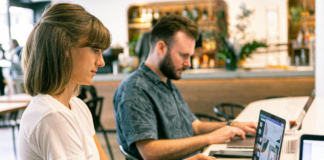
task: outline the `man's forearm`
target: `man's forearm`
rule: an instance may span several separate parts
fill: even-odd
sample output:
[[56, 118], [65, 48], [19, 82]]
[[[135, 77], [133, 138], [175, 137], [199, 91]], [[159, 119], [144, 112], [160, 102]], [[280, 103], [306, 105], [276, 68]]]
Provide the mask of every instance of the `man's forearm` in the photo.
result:
[[197, 127], [197, 131], [199, 132], [195, 133], [195, 134], [199, 135], [209, 133], [218, 129], [222, 127], [226, 126], [227, 122], [204, 122], [200, 121], [200, 123]]
[[209, 144], [208, 139], [206, 135], [200, 135], [202, 136], [197, 136], [186, 138], [179, 139], [165, 140], [145, 140], [136, 142], [136, 145], [143, 158], [146, 160], [153, 159], [179, 159], [189, 155], [194, 152], [199, 150], [205, 146]]

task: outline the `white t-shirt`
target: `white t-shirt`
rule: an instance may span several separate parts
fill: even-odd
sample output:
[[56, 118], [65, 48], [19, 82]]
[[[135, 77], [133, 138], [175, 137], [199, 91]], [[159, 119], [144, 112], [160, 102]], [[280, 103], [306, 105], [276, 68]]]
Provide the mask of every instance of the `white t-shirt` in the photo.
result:
[[49, 95], [38, 95], [33, 97], [27, 108], [24, 112], [21, 120], [18, 145], [18, 150], [21, 160], [65, 160], [99, 160], [99, 153], [93, 138], [95, 132], [91, 113], [85, 103], [81, 100], [75, 97], [71, 98], [70, 102], [71, 110]]

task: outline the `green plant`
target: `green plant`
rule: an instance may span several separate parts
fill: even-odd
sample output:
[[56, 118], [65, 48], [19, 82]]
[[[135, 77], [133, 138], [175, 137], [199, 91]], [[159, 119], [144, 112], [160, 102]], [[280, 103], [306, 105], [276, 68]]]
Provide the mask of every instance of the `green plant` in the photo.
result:
[[129, 49], [129, 56], [135, 56], [136, 55], [135, 50], [136, 45], [138, 38], [139, 40], [140, 34], [134, 34], [133, 37], [132, 41], [130, 41], [128, 45]]
[[[238, 24], [235, 25], [235, 29], [232, 33], [233, 41], [231, 42], [229, 41], [228, 34], [226, 33], [219, 33], [218, 37], [223, 45], [220, 48], [218, 52], [218, 57], [222, 59], [227, 59], [231, 63], [236, 63], [240, 60], [243, 60], [251, 55], [257, 48], [264, 47], [268, 47], [268, 46], [264, 40], [259, 41], [253, 39], [252, 41], [246, 38], [251, 37], [247, 31], [246, 30], [250, 24], [251, 20], [250, 21], [250, 16], [254, 13], [252, 10], [248, 10], [245, 6], [245, 4], [242, 4], [240, 8], [241, 8], [242, 13], [237, 16]], [[224, 14], [220, 14], [219, 13], [218, 18], [224, 17]], [[220, 24], [224, 26], [224, 23]]]
[[294, 6], [289, 7], [289, 21], [293, 27], [295, 29], [302, 20], [302, 18], [301, 14], [304, 10], [302, 6], [298, 5]]
[[246, 57], [250, 57], [251, 53], [257, 49], [257, 48], [262, 47], [268, 47], [268, 46], [265, 42], [261, 41], [252, 40], [254, 41], [250, 42], [249, 42], [244, 45], [240, 51], [239, 56], [241, 60], [245, 59]]

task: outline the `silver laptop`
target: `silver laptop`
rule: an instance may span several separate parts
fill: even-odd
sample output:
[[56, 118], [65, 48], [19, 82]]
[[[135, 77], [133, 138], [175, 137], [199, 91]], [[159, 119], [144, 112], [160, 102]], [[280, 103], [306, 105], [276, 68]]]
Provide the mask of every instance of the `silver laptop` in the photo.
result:
[[311, 105], [314, 100], [316, 95], [315, 92], [315, 88], [310, 95], [303, 109], [296, 120], [297, 121], [292, 121], [288, 122], [290, 123], [290, 130], [299, 130], [301, 127], [302, 122], [307, 112], [311, 106]]

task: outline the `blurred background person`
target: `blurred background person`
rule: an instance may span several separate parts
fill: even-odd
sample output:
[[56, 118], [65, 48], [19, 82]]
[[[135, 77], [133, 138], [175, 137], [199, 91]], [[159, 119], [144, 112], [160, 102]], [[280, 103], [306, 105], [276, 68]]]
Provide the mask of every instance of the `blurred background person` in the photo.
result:
[[[5, 89], [4, 77], [2, 72], [2, 68], [0, 65], [0, 95], [4, 95], [4, 87]], [[0, 44], [0, 60], [3, 59], [5, 59], [5, 54], [4, 56], [5, 52], [3, 48], [2, 49], [2, 44]]]
[[5, 52], [3, 48], [2, 49], [2, 44], [0, 44], [0, 59], [6, 59], [5, 56]]
[[14, 82], [18, 75], [22, 75], [21, 65], [20, 60], [20, 56], [22, 49], [22, 47], [20, 47], [18, 42], [16, 39], [12, 39], [10, 43], [11, 47], [9, 53], [5, 54], [5, 52], [3, 52], [3, 58], [8, 60], [11, 62], [11, 66], [7, 68], [3, 68], [3, 74], [5, 81], [7, 85], [5, 88], [5, 93], [8, 95], [17, 93], [14, 85], [15, 82]]
[[149, 40], [151, 31], [156, 23], [157, 23], [157, 20], [155, 19], [154, 18], [151, 22], [150, 32], [147, 32], [142, 35], [137, 42], [136, 45], [135, 49], [135, 53], [139, 56], [140, 62], [141, 64], [141, 62], [145, 62], [147, 58], [150, 51], [150, 47]]
[[20, 59], [21, 61], [21, 55], [22, 47], [21, 47], [16, 39], [13, 39], [11, 42], [11, 48], [9, 58], [6, 58], [12, 62], [12, 64], [10, 68], [10, 74], [14, 82], [18, 75], [22, 75], [21, 64]]

